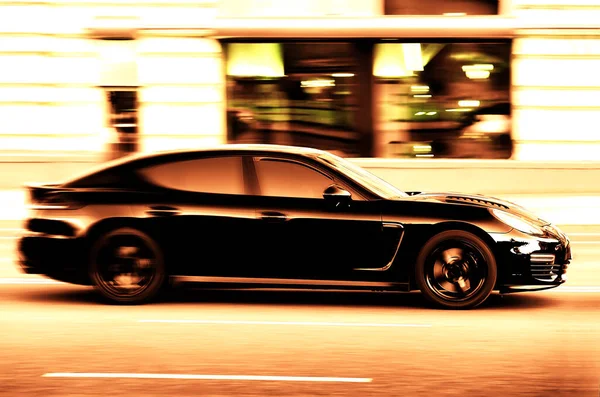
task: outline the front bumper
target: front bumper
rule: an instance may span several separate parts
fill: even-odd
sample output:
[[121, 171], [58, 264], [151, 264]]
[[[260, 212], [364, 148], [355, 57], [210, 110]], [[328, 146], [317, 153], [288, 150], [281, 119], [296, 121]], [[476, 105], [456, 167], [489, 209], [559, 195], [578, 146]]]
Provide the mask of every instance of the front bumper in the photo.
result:
[[567, 282], [567, 272], [572, 256], [570, 239], [554, 225], [544, 226], [544, 236], [536, 237], [530, 236], [514, 230], [498, 239], [497, 250], [497, 256], [499, 263], [499, 271], [498, 286], [500, 290], [510, 291], [515, 290], [537, 290], [555, 287]]

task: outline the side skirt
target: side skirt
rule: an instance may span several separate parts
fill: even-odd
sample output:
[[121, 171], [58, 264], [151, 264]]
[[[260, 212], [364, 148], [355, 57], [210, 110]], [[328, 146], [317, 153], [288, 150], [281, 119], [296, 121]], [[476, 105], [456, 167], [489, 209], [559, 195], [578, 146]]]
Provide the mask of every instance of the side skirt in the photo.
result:
[[409, 292], [410, 288], [409, 283], [376, 282], [364, 281], [329, 280], [295, 279], [263, 278], [243, 278], [221, 277], [185, 276], [174, 275], [170, 277], [174, 282], [185, 283], [191, 283], [214, 284], [217, 288], [230, 289], [250, 288], [255, 289], [271, 289], [275, 288], [294, 289], [337, 290], [355, 290]]

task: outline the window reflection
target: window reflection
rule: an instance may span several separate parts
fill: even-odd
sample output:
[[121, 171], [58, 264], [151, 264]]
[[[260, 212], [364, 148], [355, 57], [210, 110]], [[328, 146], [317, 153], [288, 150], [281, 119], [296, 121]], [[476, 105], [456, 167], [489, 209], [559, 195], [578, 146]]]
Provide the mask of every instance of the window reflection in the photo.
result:
[[226, 45], [228, 78], [228, 134], [230, 142], [247, 143], [272, 143], [312, 147], [337, 152], [345, 156], [357, 156], [359, 139], [355, 129], [355, 59], [352, 43], [296, 43], [230, 43]]
[[464, 15], [495, 15], [499, 13], [499, 0], [454, 0], [450, 1], [446, 0], [384, 0], [384, 11], [386, 15], [453, 15], [457, 16]]
[[377, 43], [375, 47], [374, 73], [376, 81], [377, 114], [378, 120], [376, 137], [380, 156], [385, 157], [503, 158], [511, 156], [510, 69], [511, 42], [491, 43], [394, 43]]
[[298, 163], [271, 159], [263, 159], [255, 163], [257, 175], [261, 192], [263, 196], [323, 199], [323, 191], [334, 182], [323, 174]]
[[[226, 43], [228, 98], [228, 141], [240, 143], [269, 143], [313, 147], [334, 152], [344, 157], [371, 155], [379, 157], [491, 158], [509, 158], [512, 152], [511, 129], [510, 80], [511, 41], [483, 42], [404, 42], [399, 39], [367, 44], [368, 51], [360, 51], [357, 42]], [[367, 139], [374, 150], [368, 154], [361, 148]], [[374, 107], [359, 99], [373, 96]], [[361, 140], [358, 124], [364, 135]]]
[[241, 157], [215, 157], [171, 162], [149, 167], [139, 171], [140, 175], [153, 184], [170, 189], [199, 193], [232, 194], [238, 195], [245, 194]]

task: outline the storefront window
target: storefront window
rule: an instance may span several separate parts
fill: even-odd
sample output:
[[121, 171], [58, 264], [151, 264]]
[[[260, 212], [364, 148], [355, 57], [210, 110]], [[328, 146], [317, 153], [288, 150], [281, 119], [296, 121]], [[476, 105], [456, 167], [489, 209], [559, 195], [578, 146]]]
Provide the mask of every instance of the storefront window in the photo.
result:
[[358, 156], [359, 137], [355, 129], [356, 103], [356, 59], [353, 43], [295, 42], [287, 43], [228, 43], [224, 45], [227, 59], [228, 127], [228, 141], [239, 143], [271, 143], [313, 147], [333, 151], [345, 156]]
[[499, 0], [454, 0], [450, 1], [446, 0], [384, 0], [384, 11], [386, 15], [452, 15], [456, 16], [461, 15], [494, 15], [498, 14], [499, 8]]
[[377, 104], [376, 111], [376, 138], [377, 155], [383, 157], [489, 158], [507, 158], [511, 157], [510, 64], [511, 42], [483, 43], [418, 43], [382, 42], [375, 45], [373, 72], [376, 78], [375, 96]]
[[[369, 156], [384, 157], [487, 158], [509, 158], [512, 152], [511, 129], [510, 76], [511, 40], [494, 42], [405, 42], [398, 40], [388, 40], [360, 47], [358, 43], [305, 42], [263, 43], [226, 43], [227, 70], [228, 141], [239, 143], [270, 143], [312, 147], [332, 151], [345, 157]], [[371, 150], [364, 150], [365, 139], [371, 143]]]

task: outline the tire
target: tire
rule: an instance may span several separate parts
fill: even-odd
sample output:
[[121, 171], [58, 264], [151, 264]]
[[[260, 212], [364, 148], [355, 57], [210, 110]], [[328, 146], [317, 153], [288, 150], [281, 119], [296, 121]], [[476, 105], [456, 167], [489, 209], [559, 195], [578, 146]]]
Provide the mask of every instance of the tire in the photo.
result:
[[495, 258], [489, 246], [480, 238], [472, 233], [460, 230], [448, 230], [435, 235], [427, 241], [421, 250], [417, 259], [415, 273], [416, 282], [419, 288], [428, 301], [439, 307], [447, 309], [466, 309], [475, 308], [486, 300], [493, 290], [497, 280], [497, 267]]
[[93, 284], [102, 297], [110, 303], [119, 304], [141, 304], [150, 302], [155, 298], [167, 283], [167, 276], [165, 265], [164, 256], [159, 246], [150, 236], [139, 230], [131, 228], [121, 228], [104, 233], [93, 243], [90, 254], [89, 274]]

